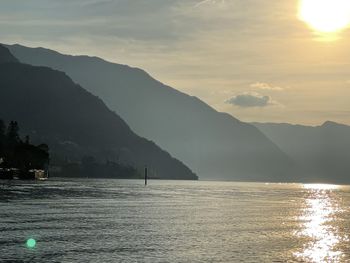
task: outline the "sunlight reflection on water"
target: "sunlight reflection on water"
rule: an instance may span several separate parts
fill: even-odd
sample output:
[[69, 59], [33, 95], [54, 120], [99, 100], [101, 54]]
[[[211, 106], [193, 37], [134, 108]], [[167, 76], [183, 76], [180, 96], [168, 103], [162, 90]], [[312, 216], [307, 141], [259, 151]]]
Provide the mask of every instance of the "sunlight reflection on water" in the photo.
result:
[[307, 184], [303, 186], [308, 192], [308, 196], [305, 201], [305, 206], [299, 218], [303, 223], [302, 230], [296, 234], [309, 240], [308, 241], [301, 252], [294, 253], [295, 255], [303, 260], [314, 262], [341, 262], [344, 256], [343, 252], [336, 247], [349, 239], [345, 236], [342, 236], [337, 226], [339, 224], [333, 224], [337, 219], [337, 215], [342, 212], [342, 211], [333, 192], [341, 187], [336, 185], [316, 184]]
[[[51, 179], [47, 181], [33, 182], [0, 182], [0, 262], [33, 262], [40, 263], [75, 262], [79, 263], [92, 262], [114, 263], [119, 262], [171, 263], [234, 262], [350, 262], [350, 243], [347, 237], [350, 232], [350, 186], [344, 186], [221, 182], [197, 181], [165, 181], [151, 180], [146, 188], [141, 180]], [[35, 249], [28, 249], [24, 242], [31, 237], [37, 241]]]

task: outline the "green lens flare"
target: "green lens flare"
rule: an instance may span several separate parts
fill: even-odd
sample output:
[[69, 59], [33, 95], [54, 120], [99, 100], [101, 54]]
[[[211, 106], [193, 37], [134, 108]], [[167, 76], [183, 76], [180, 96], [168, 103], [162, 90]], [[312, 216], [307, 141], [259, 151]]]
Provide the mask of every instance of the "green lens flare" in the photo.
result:
[[27, 248], [31, 249], [35, 248], [36, 244], [36, 240], [32, 238], [29, 238], [26, 242], [26, 244]]

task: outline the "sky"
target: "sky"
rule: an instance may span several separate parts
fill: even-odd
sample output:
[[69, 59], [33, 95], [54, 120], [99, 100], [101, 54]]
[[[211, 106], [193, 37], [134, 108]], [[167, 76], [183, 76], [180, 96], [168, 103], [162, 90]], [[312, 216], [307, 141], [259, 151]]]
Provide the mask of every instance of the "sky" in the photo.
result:
[[230, 113], [243, 121], [256, 122], [285, 122], [312, 125], [319, 125], [328, 120], [350, 124], [350, 51], [350, 29], [345, 29], [329, 38], [322, 36], [298, 17], [299, 0], [87, 0], [0, 0], [0, 42], [10, 44], [16, 43], [34, 47], [40, 46], [75, 55], [84, 54], [98, 56], [110, 61], [141, 68], [145, 70], [158, 80], [188, 94], [198, 97], [219, 111]]

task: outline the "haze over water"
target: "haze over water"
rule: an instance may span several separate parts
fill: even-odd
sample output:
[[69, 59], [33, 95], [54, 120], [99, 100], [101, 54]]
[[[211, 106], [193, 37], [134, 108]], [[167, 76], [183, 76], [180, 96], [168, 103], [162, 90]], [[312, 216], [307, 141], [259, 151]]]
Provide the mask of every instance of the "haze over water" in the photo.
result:
[[[110, 180], [89, 180], [83, 179], [70, 181], [52, 180], [45, 182], [0, 182], [0, 262], [15, 260], [21, 262], [239, 262], [350, 262], [350, 187], [329, 185], [278, 184], [191, 181], [151, 181], [146, 188], [142, 181]], [[37, 239], [36, 249], [25, 248], [25, 242], [29, 237]]]

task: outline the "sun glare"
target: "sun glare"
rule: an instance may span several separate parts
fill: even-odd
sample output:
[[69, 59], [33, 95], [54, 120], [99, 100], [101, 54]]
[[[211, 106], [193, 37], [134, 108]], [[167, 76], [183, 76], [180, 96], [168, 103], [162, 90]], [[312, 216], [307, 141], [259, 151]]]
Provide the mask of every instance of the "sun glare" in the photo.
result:
[[306, 23], [317, 32], [322, 34], [329, 33], [335, 33], [345, 29], [350, 25], [350, 0], [300, 0], [299, 9], [299, 18]]
[[304, 188], [306, 189], [321, 190], [335, 190], [340, 188], [340, 186], [339, 185], [327, 184], [304, 184]]
[[305, 184], [304, 187], [307, 191], [307, 197], [305, 200], [305, 205], [299, 218], [302, 228], [296, 234], [308, 241], [301, 250], [295, 253], [295, 256], [300, 259], [300, 262], [313, 262], [317, 263], [328, 262], [343, 262], [344, 252], [338, 247], [349, 241], [348, 235], [341, 230], [336, 220], [336, 215], [343, 212], [343, 210], [339, 204], [339, 200], [333, 190], [339, 189], [341, 186], [326, 184]]

